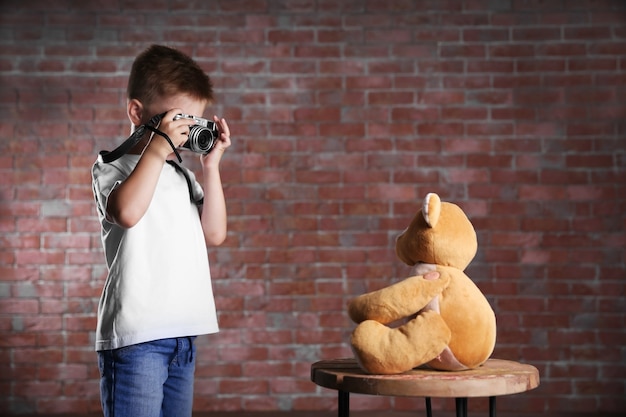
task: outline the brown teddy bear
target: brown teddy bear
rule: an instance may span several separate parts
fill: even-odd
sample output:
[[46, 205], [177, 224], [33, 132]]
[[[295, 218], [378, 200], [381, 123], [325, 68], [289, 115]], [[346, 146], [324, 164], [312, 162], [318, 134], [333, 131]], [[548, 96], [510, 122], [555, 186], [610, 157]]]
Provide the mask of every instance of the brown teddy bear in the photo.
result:
[[351, 337], [351, 346], [362, 369], [371, 374], [392, 374], [401, 373], [425, 364], [434, 369], [443, 370], [463, 370], [478, 367], [489, 358], [494, 349], [496, 336], [496, 323], [495, 314], [483, 294], [463, 271], [475, 256], [477, 249], [477, 238], [474, 228], [465, 214], [457, 205], [441, 201], [437, 194], [429, 193], [425, 198], [421, 209], [416, 215], [407, 229], [396, 240], [396, 253], [399, 259], [411, 266], [415, 266], [415, 275], [380, 290], [359, 296], [351, 301], [348, 308], [351, 319], [358, 324]]

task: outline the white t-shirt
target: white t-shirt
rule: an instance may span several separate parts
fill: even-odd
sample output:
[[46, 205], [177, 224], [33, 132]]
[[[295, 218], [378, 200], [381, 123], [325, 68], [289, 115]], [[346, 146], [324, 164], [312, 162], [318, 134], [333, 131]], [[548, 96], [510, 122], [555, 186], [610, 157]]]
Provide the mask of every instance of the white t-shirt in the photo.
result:
[[[197, 205], [192, 203], [185, 177], [169, 164], [164, 165], [150, 206], [140, 221], [133, 227], [125, 229], [106, 220], [105, 210], [109, 193], [129, 176], [141, 156], [127, 154], [110, 163], [96, 161], [92, 169], [93, 190], [102, 232], [102, 240], [108, 269], [108, 273], [99, 304], [95, 348], [99, 350], [108, 350], [159, 339], [200, 335], [218, 332], [218, 326], [206, 246]], [[194, 201], [203, 196], [203, 191], [191, 171], [183, 167], [187, 172], [193, 185]]]

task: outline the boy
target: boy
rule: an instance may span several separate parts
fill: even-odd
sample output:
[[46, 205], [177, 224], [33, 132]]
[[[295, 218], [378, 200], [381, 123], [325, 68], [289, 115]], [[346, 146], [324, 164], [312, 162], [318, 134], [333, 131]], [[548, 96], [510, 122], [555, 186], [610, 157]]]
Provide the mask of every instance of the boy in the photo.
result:
[[226, 120], [213, 117], [219, 132], [215, 147], [207, 154], [200, 156], [203, 177], [197, 182], [191, 170], [165, 162], [187, 141], [190, 125], [195, 124], [188, 118], [174, 118], [179, 114], [201, 117], [212, 100], [212, 86], [209, 78], [191, 58], [172, 48], [153, 44], [136, 58], [130, 73], [127, 92], [127, 114], [132, 124], [131, 133], [149, 122], [153, 116], [164, 113], [156, 134], [147, 130], [127, 153], [110, 162], [98, 159], [92, 169], [93, 185], [108, 273], [99, 305], [96, 336], [102, 405], [105, 417], [147, 417], [192, 416], [195, 355], [194, 339], [197, 335], [215, 333], [218, 329], [206, 247], [219, 245], [225, 240], [227, 228], [226, 208], [218, 165], [224, 152], [230, 145], [230, 133]]

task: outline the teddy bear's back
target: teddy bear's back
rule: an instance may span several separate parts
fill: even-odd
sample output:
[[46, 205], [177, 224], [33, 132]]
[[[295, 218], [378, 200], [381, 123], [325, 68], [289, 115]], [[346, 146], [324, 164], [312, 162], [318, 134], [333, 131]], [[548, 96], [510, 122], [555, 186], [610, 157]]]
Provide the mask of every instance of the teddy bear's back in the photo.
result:
[[450, 283], [440, 296], [440, 314], [450, 329], [452, 335], [449, 346], [458, 361], [469, 368], [478, 366], [487, 360], [495, 348], [496, 330], [496, 324], [495, 315], [489, 303], [481, 291], [463, 271], [450, 267], [437, 266], [437, 270], [442, 274], [450, 275]]

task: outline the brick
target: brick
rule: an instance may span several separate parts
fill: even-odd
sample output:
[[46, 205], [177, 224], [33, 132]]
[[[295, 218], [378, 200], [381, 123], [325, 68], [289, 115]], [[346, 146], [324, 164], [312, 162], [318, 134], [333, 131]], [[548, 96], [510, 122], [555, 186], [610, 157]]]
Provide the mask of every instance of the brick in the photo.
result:
[[489, 46], [489, 55], [495, 57], [501, 58], [503, 57], [512, 58], [516, 58], [531, 57], [535, 56], [535, 46], [530, 43], [510, 43], [508, 44]]
[[539, 41], [543, 42], [548, 41], [556, 41], [561, 39], [561, 32], [560, 28], [556, 27], [539, 27], [535, 28], [531, 28], [513, 29], [512, 33], [512, 37], [514, 41]]
[[415, 70], [415, 62], [407, 60], [397, 61], [392, 62], [387, 60], [381, 61], [374, 61], [368, 64], [368, 71], [373, 74], [384, 73], [412, 74]]
[[313, 384], [308, 381], [293, 381], [289, 378], [284, 378], [279, 377], [273, 378], [270, 382], [270, 389], [272, 393], [279, 394], [298, 394], [307, 393], [311, 394], [315, 392], [315, 384]]
[[287, 42], [288, 43], [304, 43], [311, 42], [314, 36], [314, 32], [309, 30], [270, 30], [267, 35], [267, 38], [270, 42], [275, 43]]
[[262, 381], [254, 382], [250, 380], [242, 380], [222, 379], [219, 383], [219, 387], [220, 391], [227, 392], [250, 395], [251, 394], [260, 394], [267, 393], [268, 389], [268, 381]]
[[425, 29], [419, 26], [414, 29], [414, 38], [416, 41], [427, 42], [440, 42], [438, 41], [447, 42], [453, 42], [460, 41], [462, 36], [461, 31], [457, 28], [445, 27], [441, 27], [441, 26], [429, 29]]
[[464, 28], [462, 34], [464, 42], [501, 42], [510, 40], [510, 31], [505, 29], [499, 28]]
[[24, 397], [30, 396], [43, 397], [53, 397], [62, 395], [62, 383], [58, 381], [50, 382], [36, 382], [27, 382], [16, 384], [14, 387], [14, 391], [16, 395]]
[[468, 45], [466, 44], [456, 45], [450, 44], [452, 45], [444, 45], [440, 46], [440, 56], [444, 58], [449, 57], [460, 58], [458, 57], [471, 58], [484, 58], [486, 55], [486, 48], [482, 45]]
[[84, 397], [73, 397], [75, 398], [55, 399], [43, 399], [37, 402], [38, 410], [45, 414], [59, 414], [71, 412], [74, 410], [81, 410], [89, 412], [97, 412], [102, 409], [97, 399], [87, 399]]
[[0, 299], [0, 311], [4, 314], [34, 313], [38, 313], [39, 309], [39, 304], [37, 300], [33, 299], [24, 299], [20, 300], [12, 299]]
[[441, 110], [441, 115], [442, 119], [479, 120], [486, 120], [488, 113], [487, 109], [483, 108], [449, 107], [447, 106]]
[[446, 105], [465, 102], [465, 94], [462, 92], [425, 92], [420, 95], [420, 101], [428, 105]]
[[369, 105], [384, 105], [391, 104], [396, 105], [405, 104], [409, 104], [414, 102], [414, 94], [411, 92], [394, 92], [389, 91], [385, 92], [373, 92], [369, 94], [368, 101]]

